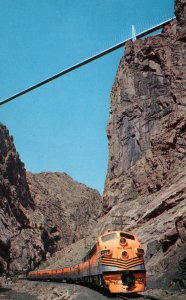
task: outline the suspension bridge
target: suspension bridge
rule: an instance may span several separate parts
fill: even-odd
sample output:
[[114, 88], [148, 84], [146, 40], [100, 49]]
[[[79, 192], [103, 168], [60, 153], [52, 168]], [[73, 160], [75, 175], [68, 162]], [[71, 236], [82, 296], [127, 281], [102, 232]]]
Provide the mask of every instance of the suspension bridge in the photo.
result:
[[83, 60], [78, 63], [73, 65], [50, 77], [32, 86], [27, 88], [16, 94], [8, 98], [3, 100], [0, 102], [0, 106], [1, 106], [9, 102], [14, 100], [19, 97], [24, 95], [60, 77], [75, 70], [79, 68], [108, 54], [124, 46], [127, 41], [131, 40], [135, 41], [136, 38], [142, 38], [162, 28], [175, 18], [171, 18], [164, 21], [139, 33], [136, 34], [136, 32], [134, 27], [132, 24], [132, 36], [98, 53]]

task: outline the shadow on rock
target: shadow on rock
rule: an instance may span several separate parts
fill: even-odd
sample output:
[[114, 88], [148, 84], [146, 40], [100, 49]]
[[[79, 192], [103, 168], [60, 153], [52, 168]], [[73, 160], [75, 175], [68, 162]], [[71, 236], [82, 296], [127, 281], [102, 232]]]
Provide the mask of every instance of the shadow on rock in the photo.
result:
[[10, 288], [6, 288], [0, 287], [0, 293], [2, 293], [7, 292], [12, 290]]

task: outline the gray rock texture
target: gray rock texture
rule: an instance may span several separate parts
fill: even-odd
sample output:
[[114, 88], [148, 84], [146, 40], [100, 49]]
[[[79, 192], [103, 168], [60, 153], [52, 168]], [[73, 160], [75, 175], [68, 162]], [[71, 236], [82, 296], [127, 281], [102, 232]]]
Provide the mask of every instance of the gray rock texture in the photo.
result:
[[148, 195], [159, 190], [164, 186], [169, 186], [174, 180], [174, 176], [182, 169], [185, 164], [185, 143], [186, 93], [185, 88], [186, 74], [185, 69], [186, 65], [185, 48], [185, 42], [177, 41], [176, 30], [177, 24], [175, 20], [171, 24], [167, 25], [162, 34], [145, 39], [127, 43], [125, 51], [125, 55], [121, 60], [111, 94], [111, 99], [110, 116], [107, 131], [109, 143], [109, 156], [108, 171], [104, 195], [105, 202], [110, 206], [123, 199], [134, 199], [139, 195]]
[[126, 44], [125, 53], [120, 62], [111, 94], [110, 115], [107, 130], [109, 145], [109, 153], [108, 170], [103, 198], [105, 209], [108, 213], [108, 218], [112, 215], [123, 215], [125, 227], [137, 233], [147, 248], [146, 259], [149, 283], [167, 285], [171, 283], [175, 285], [186, 286], [185, 228], [186, 224], [186, 174], [185, 170], [186, 164], [186, 0], [176, 0], [175, 5], [175, 12], [177, 19], [173, 21], [164, 28], [161, 34], [141, 40], [131, 41]]
[[[80, 285], [76, 285], [64, 283], [45, 282], [41, 282], [27, 281], [15, 282], [8, 285], [5, 289], [1, 291], [0, 299], [7, 300], [36, 300], [34, 299], [41, 300], [108, 300], [123, 299], [121, 295], [117, 297], [113, 295], [106, 295], [106, 293], [99, 291]], [[184, 292], [175, 292], [173, 293], [166, 290], [152, 289], [142, 293], [138, 294], [134, 296], [128, 295], [124, 299], [151, 300], [185, 300], [185, 296]]]
[[27, 180], [31, 194], [38, 211], [43, 215], [43, 223], [44, 225], [42, 233], [42, 238], [45, 250], [48, 254], [51, 254], [67, 245], [71, 244], [87, 235], [89, 235], [92, 229], [96, 224], [99, 217], [103, 214], [102, 209], [101, 197], [97, 190], [89, 188], [85, 185], [74, 181], [71, 177], [64, 173], [55, 172], [57, 173], [42, 172], [44, 173], [36, 174], [27, 173]]
[[91, 228], [95, 226], [97, 219], [102, 213], [101, 195], [95, 190], [89, 188], [82, 184], [76, 182], [66, 174], [62, 173], [46, 173], [36, 174], [26, 173], [24, 166], [20, 159], [8, 130], [2, 123], [0, 126], [0, 274], [8, 272], [13, 273], [30, 269], [36, 266], [56, 251], [76, 241], [89, 233]]
[[1, 273], [7, 271], [13, 271], [21, 269], [26, 269], [32, 265], [38, 264], [45, 255], [43, 246], [40, 237], [40, 231], [37, 225], [34, 221], [35, 205], [34, 201], [31, 196], [27, 182], [25, 169], [13, 144], [13, 138], [9, 136], [9, 133], [7, 128], [1, 124], [0, 127], [0, 269]]

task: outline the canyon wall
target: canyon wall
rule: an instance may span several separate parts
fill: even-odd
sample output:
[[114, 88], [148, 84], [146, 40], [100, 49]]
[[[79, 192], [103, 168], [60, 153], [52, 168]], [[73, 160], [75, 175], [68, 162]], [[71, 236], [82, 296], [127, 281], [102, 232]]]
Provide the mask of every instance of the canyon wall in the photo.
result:
[[[129, 41], [125, 47], [125, 54], [121, 59], [111, 93], [110, 114], [107, 129], [107, 133], [109, 144], [109, 154], [108, 169], [103, 198], [104, 206], [110, 220], [112, 215], [122, 215], [125, 229], [131, 229], [139, 235], [147, 250], [146, 259], [149, 282], [153, 283], [157, 282], [165, 285], [173, 281], [185, 286], [186, 259], [185, 254], [186, 200], [186, 174], [185, 170], [186, 164], [186, 0], [176, 0], [175, 5], [175, 11], [176, 19], [165, 26], [161, 34], [149, 37], [143, 40]], [[108, 219], [105, 223], [109, 223]]]
[[74, 181], [71, 177], [64, 173], [60, 173], [42, 172], [44, 173], [37, 174], [27, 173], [27, 180], [31, 194], [37, 209], [43, 216], [44, 229], [42, 233], [42, 238], [44, 242], [44, 246], [45, 250], [49, 255], [82, 238], [90, 234], [91, 230], [96, 225], [97, 221], [102, 214], [102, 206], [101, 197], [97, 190], [89, 188], [85, 185]]
[[56, 251], [61, 249], [65, 246], [70, 244], [87, 235], [96, 223], [102, 212], [101, 196], [97, 191], [89, 188], [82, 184], [76, 182], [66, 174], [62, 173], [46, 173], [36, 174], [26, 173], [24, 165], [20, 159], [8, 130], [4, 125], [0, 124], [0, 274], [9, 272], [14, 273], [31, 269], [47, 258]]
[[121, 216], [124, 230], [131, 230], [139, 237], [145, 248], [145, 259], [147, 271], [148, 286], [182, 288], [186, 287], [186, 143], [186, 0], [176, 0], [175, 5], [175, 11], [176, 19], [171, 22], [163, 29], [162, 33], [142, 40], [130, 41], [126, 44], [125, 53], [120, 62], [111, 93], [110, 115], [107, 130], [109, 145], [109, 153], [108, 170], [103, 197], [104, 215], [103, 214], [101, 197], [98, 192], [74, 181], [66, 174], [44, 172], [40, 174], [26, 173], [24, 166], [19, 157], [6, 126], [0, 125], [0, 272], [23, 270], [35, 267], [41, 262], [58, 250], [54, 260], [50, 259], [46, 262], [47, 267], [71, 264], [80, 260], [88, 248], [83, 237], [87, 237], [89, 246], [98, 235], [109, 229], [118, 229], [115, 216]]
[[185, 120], [186, 116], [185, 111], [186, 102], [185, 85], [186, 75], [185, 68], [186, 64], [185, 49], [185, 42], [178, 39], [176, 32], [178, 22], [174, 21], [166, 26], [162, 34], [150, 37], [144, 40], [138, 40], [134, 43], [128, 42], [125, 49], [125, 55], [121, 60], [111, 94], [111, 99], [110, 116], [107, 130], [107, 134], [109, 142], [109, 159], [107, 176], [104, 195], [105, 202], [110, 206], [123, 199], [134, 199], [139, 195], [149, 195], [174, 182], [174, 177], [185, 165]]
[[39, 263], [41, 259], [45, 256], [43, 245], [40, 236], [40, 231], [33, 217], [36, 209], [34, 201], [31, 196], [27, 182], [24, 165], [21, 161], [13, 143], [13, 138], [10, 137], [8, 129], [1, 124], [0, 127], [0, 269], [1, 273], [27, 268]]

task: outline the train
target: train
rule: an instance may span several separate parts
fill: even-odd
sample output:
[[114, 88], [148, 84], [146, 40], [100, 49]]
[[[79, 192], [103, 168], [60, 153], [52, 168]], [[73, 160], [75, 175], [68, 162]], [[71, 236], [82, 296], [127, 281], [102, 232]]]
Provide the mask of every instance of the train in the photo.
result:
[[96, 239], [96, 243], [94, 245], [88, 252], [79, 264], [73, 266], [56, 269], [45, 269], [34, 271], [30, 271], [27, 276], [27, 279], [32, 280], [56, 281], [67, 282], [72, 282], [82, 284], [88, 284], [104, 288], [111, 293], [133, 293], [142, 292], [145, 290], [146, 282], [146, 273], [144, 261], [144, 251], [141, 244], [136, 237], [136, 236], [129, 232], [123, 231], [108, 231], [101, 235]]

